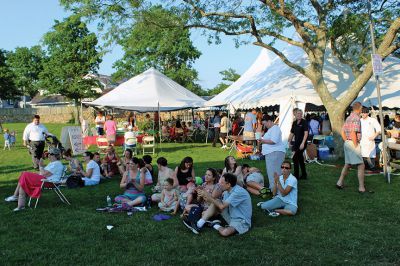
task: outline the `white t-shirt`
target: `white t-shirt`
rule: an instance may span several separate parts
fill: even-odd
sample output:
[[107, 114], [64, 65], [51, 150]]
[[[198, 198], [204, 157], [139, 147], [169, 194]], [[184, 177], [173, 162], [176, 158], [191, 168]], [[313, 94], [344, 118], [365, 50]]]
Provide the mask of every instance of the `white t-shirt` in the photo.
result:
[[379, 123], [376, 118], [368, 117], [366, 119], [362, 118], [360, 119], [361, 123], [361, 136], [360, 145], [362, 156], [363, 157], [367, 157], [374, 158], [376, 157], [375, 142], [374, 140], [369, 140], [369, 138], [374, 136], [376, 132], [380, 132], [381, 128]]
[[64, 167], [64, 166], [59, 159], [48, 164], [44, 169], [45, 170], [51, 172], [52, 174], [51, 176], [46, 178], [47, 179], [54, 182], [60, 181], [61, 177], [63, 175]]
[[282, 141], [282, 134], [280, 129], [279, 126], [275, 125], [268, 129], [268, 130], [261, 139], [267, 140], [271, 140], [276, 144], [262, 144], [262, 154], [265, 155], [269, 154], [276, 151], [285, 152], [286, 148], [283, 142]]
[[[98, 128], [103, 128], [104, 126], [105, 121], [105, 117], [103, 115], [102, 117], [96, 116], [95, 121], [97, 129]], [[104, 122], [101, 124], [97, 124], [97, 122]]]
[[92, 174], [90, 178], [92, 181], [96, 181], [99, 182], [100, 180], [100, 176], [101, 176], [100, 172], [100, 168], [98, 164], [94, 161], [92, 159], [87, 165], [86, 169], [89, 170], [89, 169], [93, 169]]
[[285, 196], [282, 196], [279, 190], [277, 188], [277, 197], [281, 199], [285, 203], [293, 205], [297, 207], [297, 198], [298, 194], [297, 183], [297, 179], [291, 174], [290, 174], [287, 179], [285, 183], [282, 174], [279, 178], [279, 181], [283, 189], [286, 189], [287, 185], [288, 186], [292, 187], [291, 191]]
[[35, 125], [32, 121], [32, 123], [28, 124], [25, 129], [23, 133], [23, 140], [28, 141], [28, 140], [33, 141], [44, 141], [45, 139], [44, 135], [42, 134], [44, 133], [48, 134], [48, 131], [46, 127], [42, 124]]

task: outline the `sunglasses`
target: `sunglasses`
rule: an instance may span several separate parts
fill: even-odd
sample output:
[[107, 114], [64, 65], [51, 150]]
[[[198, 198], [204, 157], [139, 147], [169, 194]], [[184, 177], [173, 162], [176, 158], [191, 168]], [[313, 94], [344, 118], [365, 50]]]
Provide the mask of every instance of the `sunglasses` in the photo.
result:
[[54, 155], [56, 154], [50, 153], [47, 155]]
[[285, 166], [281, 166], [281, 170], [282, 169], [290, 170], [292, 168]]

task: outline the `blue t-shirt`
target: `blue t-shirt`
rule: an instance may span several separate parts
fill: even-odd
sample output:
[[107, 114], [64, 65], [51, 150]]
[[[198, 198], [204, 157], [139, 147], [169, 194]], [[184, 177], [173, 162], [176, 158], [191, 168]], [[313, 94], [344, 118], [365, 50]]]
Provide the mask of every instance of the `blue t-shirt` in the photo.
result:
[[279, 181], [283, 189], [286, 189], [287, 186], [291, 186], [292, 188], [290, 192], [285, 196], [282, 196], [279, 190], [278, 189], [277, 196], [277, 197], [281, 199], [285, 203], [293, 205], [297, 207], [297, 198], [298, 194], [297, 183], [297, 179], [291, 174], [290, 174], [285, 183], [282, 174], [279, 178]]
[[4, 140], [9, 141], [10, 141], [10, 134], [8, 133], [4, 133], [3, 137], [4, 135]]
[[256, 122], [256, 117], [253, 113], [249, 112], [245, 115], [244, 127], [244, 131], [249, 132], [254, 132], [254, 125], [255, 125], [257, 121]]
[[243, 188], [238, 185], [235, 185], [230, 192], [226, 191], [223, 194], [223, 202], [229, 203], [228, 212], [229, 210], [229, 216], [233, 219], [241, 219], [245, 220], [248, 225], [251, 225], [252, 208], [251, 199], [249, 193]]

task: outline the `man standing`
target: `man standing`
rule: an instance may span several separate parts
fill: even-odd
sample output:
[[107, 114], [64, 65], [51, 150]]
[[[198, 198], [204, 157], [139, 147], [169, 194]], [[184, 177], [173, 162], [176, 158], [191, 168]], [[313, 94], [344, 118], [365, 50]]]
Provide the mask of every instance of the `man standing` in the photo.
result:
[[186, 220], [184, 220], [184, 224], [194, 233], [198, 234], [200, 229], [204, 226], [208, 219], [220, 213], [221, 215], [228, 225], [226, 228], [220, 225], [219, 221], [208, 222], [212, 227], [218, 231], [220, 235], [227, 237], [237, 233], [242, 234], [246, 233], [250, 229], [251, 225], [252, 207], [250, 195], [245, 189], [237, 185], [237, 178], [234, 174], [226, 173], [219, 179], [219, 184], [224, 191], [223, 194], [223, 200], [215, 199], [209, 193], [204, 190], [199, 190], [197, 194], [207, 202], [211, 204], [206, 211], [202, 214], [202, 218], [196, 223], [190, 223]]
[[213, 118], [214, 136], [212, 147], [216, 147], [216, 144], [220, 137], [220, 133], [221, 121], [220, 112], [218, 111], [216, 111], [214, 116]]
[[27, 125], [24, 131], [23, 136], [23, 145], [30, 149], [30, 153], [32, 157], [32, 162], [35, 169], [39, 169], [38, 162], [42, 157], [45, 145], [45, 134], [49, 134], [47, 128], [42, 124], [40, 124], [40, 115], [34, 115], [33, 122]]
[[257, 123], [256, 116], [256, 109], [253, 108], [251, 112], [246, 113], [244, 121], [244, 126], [243, 137], [246, 138], [254, 138], [255, 136], [255, 131]]
[[381, 128], [379, 123], [376, 118], [369, 117], [369, 111], [367, 107], [363, 107], [361, 115], [361, 130], [362, 134], [360, 142], [362, 156], [366, 162], [370, 170], [375, 170], [375, 160], [376, 154], [375, 143], [375, 139], [381, 132]]
[[352, 107], [353, 110], [349, 117], [348, 116], [342, 128], [342, 132], [341, 133], [344, 143], [345, 164], [343, 168], [340, 176], [335, 186], [339, 189], [344, 189], [344, 179], [347, 174], [349, 169], [351, 165], [357, 165], [358, 171], [358, 176], [359, 186], [358, 191], [361, 193], [365, 193], [366, 189], [364, 183], [364, 167], [363, 159], [361, 153], [361, 148], [359, 144], [361, 137], [361, 126], [360, 115], [362, 108], [361, 102], [355, 102]]
[[[297, 109], [295, 116], [295, 120], [292, 125], [291, 132], [288, 139], [289, 143], [289, 147], [291, 147], [293, 152], [294, 176], [298, 179], [307, 179], [307, 175], [306, 170], [303, 153], [307, 146], [306, 142], [308, 137], [308, 133], [309, 129], [307, 121], [303, 117], [303, 112], [301, 109]], [[299, 165], [301, 169], [301, 175], [299, 175]], [[294, 141], [292, 146], [292, 142], [294, 136]]]

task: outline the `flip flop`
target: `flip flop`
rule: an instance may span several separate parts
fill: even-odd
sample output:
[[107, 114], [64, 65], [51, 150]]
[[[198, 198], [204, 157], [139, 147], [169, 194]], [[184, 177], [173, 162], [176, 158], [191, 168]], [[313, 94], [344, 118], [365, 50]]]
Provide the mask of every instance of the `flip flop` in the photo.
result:
[[344, 185], [337, 185], [336, 183], [336, 188], [340, 190], [344, 189]]
[[171, 216], [163, 214], [157, 214], [153, 216], [153, 220], [156, 221], [160, 221], [167, 220], [171, 218]]

